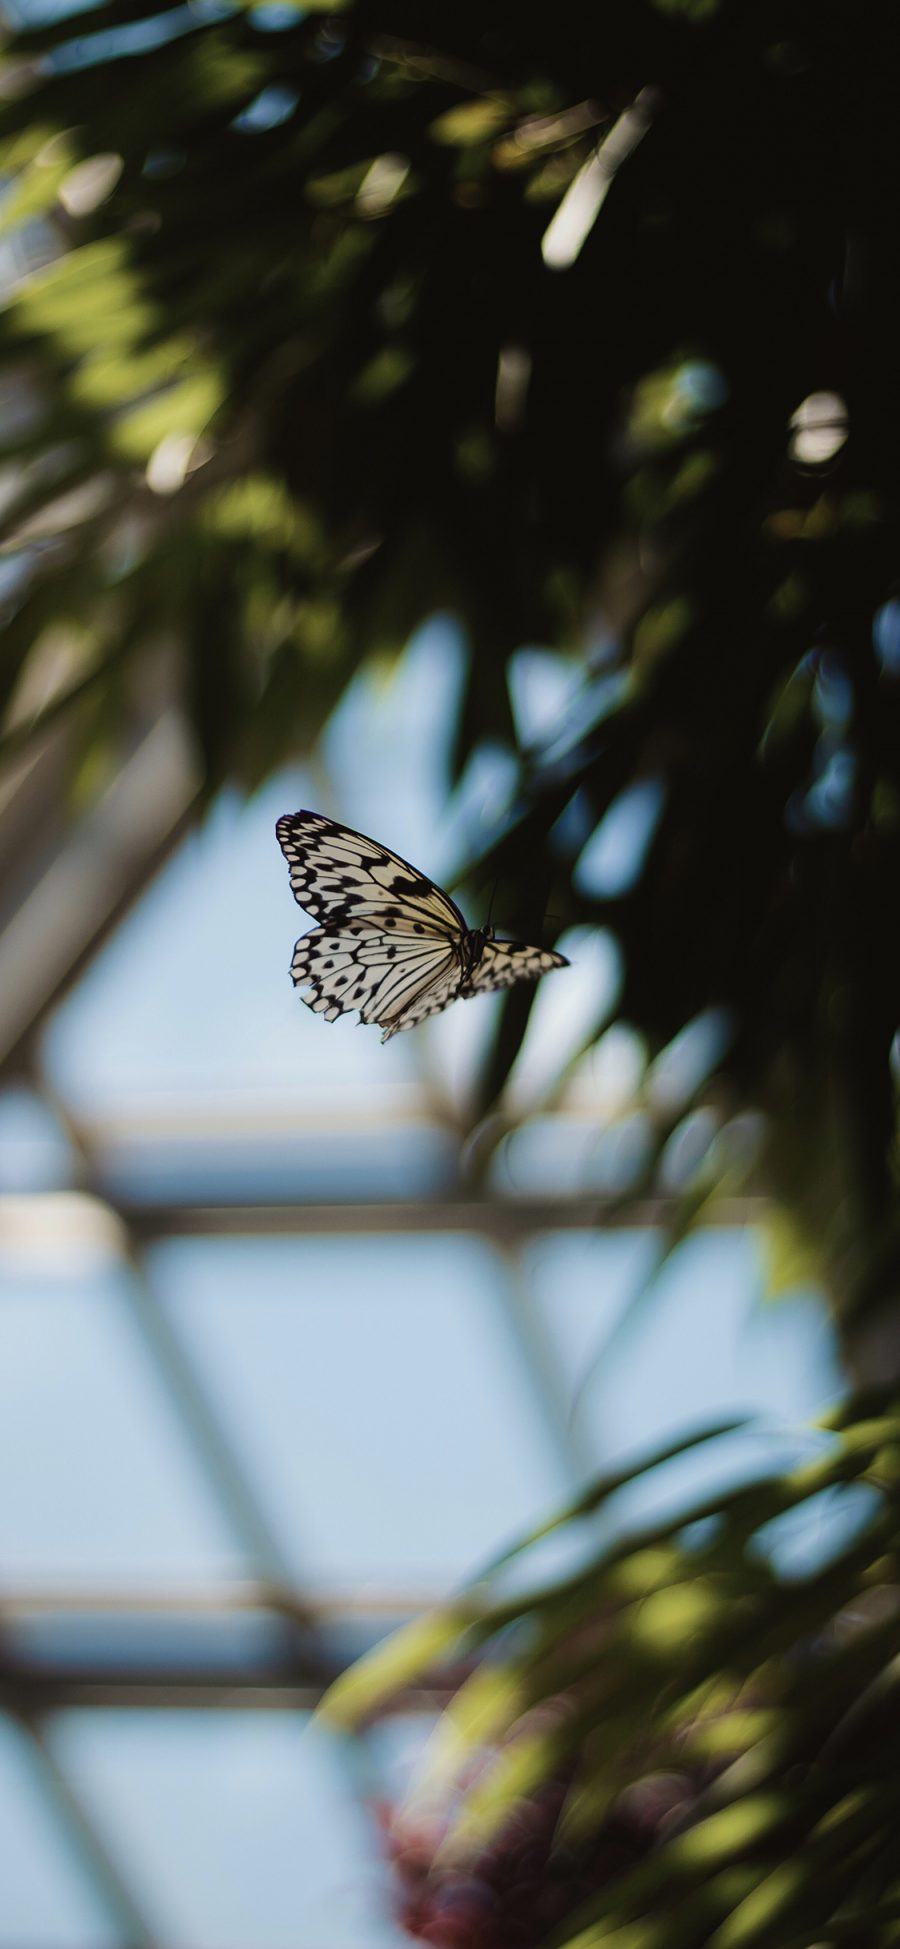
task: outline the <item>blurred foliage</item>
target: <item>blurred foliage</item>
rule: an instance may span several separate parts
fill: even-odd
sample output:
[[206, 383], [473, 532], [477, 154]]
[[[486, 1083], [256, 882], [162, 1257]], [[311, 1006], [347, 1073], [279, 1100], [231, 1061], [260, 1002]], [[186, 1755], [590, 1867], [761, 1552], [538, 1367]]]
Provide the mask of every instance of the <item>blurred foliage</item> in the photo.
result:
[[[91, 782], [159, 695], [179, 698], [193, 723], [208, 791], [228, 773], [253, 781], [312, 741], [361, 658], [399, 652], [416, 624], [441, 607], [459, 616], [471, 650], [455, 753], [458, 772], [486, 739], [518, 754], [519, 790], [482, 873], [522, 932], [556, 918], [610, 924], [625, 953], [620, 1011], [658, 1050], [707, 1008], [729, 1011], [734, 1034], [719, 1071], [733, 1099], [770, 1113], [789, 1249], [823, 1256], [843, 1312], [881, 1306], [897, 1281], [894, 1040], [900, 965], [893, 911], [900, 864], [900, 627], [897, 513], [898, 389], [893, 320], [900, 287], [893, 10], [843, 1], [570, 6], [539, 34], [511, 7], [418, 9], [366, 0], [340, 9], [208, 0], [154, 7], [114, 0], [12, 36], [0, 71], [0, 161], [12, 286], [0, 318], [3, 659], [8, 751], [72, 705]], [[577, 660], [583, 684], [556, 736], [519, 749], [506, 679], [511, 654], [537, 641]], [[586, 840], [629, 786], [659, 781], [663, 809], [634, 884], [602, 898], [579, 862]], [[497, 1094], [520, 1042], [530, 998], [511, 997], [484, 1091]]]
[[[0, 317], [0, 579], [6, 755], [68, 713], [95, 780], [149, 710], [176, 698], [192, 722], [208, 792], [229, 774], [252, 782], [311, 743], [362, 658], [399, 653], [415, 625], [441, 608], [460, 618], [470, 650], [455, 756], [457, 776], [485, 741], [515, 754], [517, 791], [477, 874], [498, 881], [497, 911], [539, 934], [545, 918], [610, 927], [624, 954], [617, 1020], [636, 1025], [648, 1054], [643, 1161], [628, 1188], [646, 1188], [710, 1105], [726, 1131], [761, 1112], [778, 1208], [771, 1232], [773, 1290], [815, 1266], [828, 1283], [858, 1377], [898, 1372], [896, 1076], [900, 857], [900, 394], [895, 323], [900, 295], [896, 11], [882, 0], [611, 0], [533, 17], [507, 4], [410, 7], [394, 0], [296, 8], [286, 0], [112, 0], [11, 34], [0, 65], [0, 163], [7, 298]], [[792, 1590], [745, 1548], [758, 1527], [807, 1490], [789, 1479], [720, 1504], [713, 1541], [694, 1546], [674, 1527], [633, 1558], [611, 1558], [560, 1596], [467, 1621], [482, 1643], [533, 1620], [532, 1648], [497, 1668], [499, 1732], [561, 1689], [579, 1700], [566, 1729], [505, 1749], [471, 1802], [485, 1823], [538, 1776], [575, 1763], [600, 1801], [633, 1776], [626, 1736], [641, 1711], [653, 1753], [735, 1737], [743, 1771], [725, 1773], [714, 1811], [654, 1852], [654, 1868], [598, 1897], [585, 1926], [634, 1949], [671, 1934], [686, 1941], [894, 1941], [888, 1920], [857, 1920], [887, 1899], [893, 1795], [865, 1702], [877, 1681], [893, 1714], [893, 1613], [861, 1638], [844, 1630], [841, 1608], [890, 1578], [892, 1472], [885, 1468], [881, 1512], [839, 1565]], [[515, 650], [539, 642], [572, 662], [578, 685], [557, 730], [530, 744], [518, 739], [507, 679]], [[590, 844], [640, 791], [655, 793], [636, 870], [613, 890], [589, 870]], [[659, 1086], [659, 1063], [707, 1020], [728, 1025], [714, 1062], [678, 1103]], [[881, 1471], [894, 1423], [851, 1420], [820, 1474]], [[484, 1083], [486, 1102], [499, 1093], [521, 1041], [531, 997], [511, 995]], [[743, 1168], [740, 1140], [688, 1174], [686, 1216]], [[820, 1760], [828, 1716], [841, 1731], [835, 1768]], [[573, 1651], [586, 1616], [602, 1639]]]
[[[900, 1609], [897, 1593], [899, 1421], [895, 1404], [869, 1399], [845, 1408], [822, 1429], [813, 1457], [783, 1474], [766, 1474], [624, 1535], [615, 1520], [616, 1499], [630, 1484], [659, 1477], [691, 1445], [728, 1433], [718, 1428], [598, 1483], [562, 1516], [495, 1565], [471, 1595], [377, 1649], [333, 1686], [323, 1710], [333, 1725], [354, 1730], [416, 1679], [473, 1664], [440, 1720], [407, 1803], [390, 1821], [389, 1836], [404, 1890], [406, 1926], [443, 1949], [498, 1949], [548, 1940], [649, 1949], [896, 1942], [900, 1918], [899, 1800], [894, 1747], [900, 1709]], [[551, 1531], [580, 1536], [580, 1566], [567, 1578], [505, 1596], [502, 1575]], [[608, 1540], [597, 1549], [588, 1526], [605, 1516]]]

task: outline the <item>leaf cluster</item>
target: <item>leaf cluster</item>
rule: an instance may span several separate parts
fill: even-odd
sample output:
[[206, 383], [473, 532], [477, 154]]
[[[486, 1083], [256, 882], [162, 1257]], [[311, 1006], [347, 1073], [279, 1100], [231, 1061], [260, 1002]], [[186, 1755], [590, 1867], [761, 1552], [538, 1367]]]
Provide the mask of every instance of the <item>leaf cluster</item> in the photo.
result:
[[[900, 864], [898, 454], [895, 40], [891, 8], [836, 0], [650, 0], [562, 10], [549, 37], [508, 6], [412, 9], [388, 0], [330, 8], [193, 0], [183, 6], [114, 0], [17, 33], [0, 74], [0, 157], [8, 247], [25, 271], [0, 314], [5, 743], [8, 754], [69, 711], [90, 783], [100, 777], [155, 697], [176, 697], [192, 721], [209, 791], [227, 774], [253, 781], [310, 744], [362, 659], [398, 653], [416, 624], [440, 608], [458, 617], [470, 650], [455, 756], [457, 774], [486, 740], [507, 747], [519, 771], [506, 828], [479, 867], [523, 929], [556, 917], [612, 925], [625, 955], [621, 1013], [659, 1048], [706, 1008], [730, 1010], [736, 1029], [725, 1067], [740, 1099], [764, 1105], [785, 1137], [779, 1168], [800, 1229], [821, 1229], [810, 1188], [837, 1172], [847, 1234], [829, 1242], [855, 1306], [883, 1304], [897, 1283], [892, 1047], [900, 977], [893, 907]], [[582, 849], [630, 787], [650, 779], [662, 786], [663, 808], [640, 875], [613, 897], [584, 871]], [[531, 641], [576, 659], [582, 680], [566, 718], [537, 748], [518, 739], [507, 679], [511, 655]], [[548, 226], [593, 182], [596, 211], [567, 263], [547, 257]], [[499, 1090], [523, 1031], [527, 1002], [513, 997], [487, 1084]]]
[[[476, 1660], [440, 1721], [403, 1821], [410, 1834], [429, 1809], [444, 1808], [443, 1830], [427, 1866], [432, 1908], [418, 1895], [426, 1925], [475, 1879], [490, 1878], [523, 1803], [547, 1795], [547, 1781], [566, 1782], [553, 1802], [552, 1843], [542, 1874], [571, 1898], [553, 1937], [561, 1943], [740, 1946], [893, 1941], [900, 1893], [895, 1835], [899, 1807], [893, 1745], [898, 1731], [900, 1626], [896, 1597], [898, 1423], [895, 1403], [858, 1400], [832, 1419], [818, 1454], [783, 1473], [765, 1472], [733, 1489], [623, 1531], [614, 1514], [623, 1490], [666, 1470], [697, 1442], [729, 1439], [718, 1427], [599, 1481], [561, 1516], [494, 1565], [470, 1595], [401, 1634], [337, 1681], [322, 1708], [332, 1724], [356, 1729], [411, 1683]], [[799, 1518], [808, 1535], [825, 1503], [845, 1531], [812, 1565], [792, 1574], [782, 1548]], [[527, 1580], [527, 1567], [549, 1530], [581, 1536], [580, 1563], [564, 1581]], [[671, 1815], [617, 1863], [604, 1845], [629, 1810], [661, 1793]], [[590, 1895], [570, 1864], [598, 1863]], [[520, 1565], [517, 1593], [502, 1589], [512, 1561]], [[612, 1533], [597, 1547], [598, 1514]]]

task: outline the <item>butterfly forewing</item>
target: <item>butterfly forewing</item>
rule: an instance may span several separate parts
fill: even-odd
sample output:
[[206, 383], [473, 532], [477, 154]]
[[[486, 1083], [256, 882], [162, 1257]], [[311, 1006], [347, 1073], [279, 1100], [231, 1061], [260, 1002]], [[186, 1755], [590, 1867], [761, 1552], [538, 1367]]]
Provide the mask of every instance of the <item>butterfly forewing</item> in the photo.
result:
[[488, 992], [513, 985], [520, 981], [535, 981], [543, 974], [569, 963], [561, 955], [526, 944], [504, 940], [486, 940], [480, 960], [470, 979], [469, 986], [474, 992]]
[[334, 925], [339, 920], [362, 919], [389, 932], [428, 932], [445, 936], [465, 931], [465, 919], [450, 897], [401, 857], [363, 835], [307, 810], [280, 818], [275, 831], [289, 864], [292, 889], [299, 905], [315, 919]]
[[469, 933], [461, 913], [449, 896], [399, 856], [374, 841], [313, 812], [303, 811], [278, 819], [277, 836], [288, 861], [292, 888], [298, 902], [319, 924], [295, 944], [291, 974], [307, 1005], [330, 1021], [350, 1010], [358, 1010], [361, 1022], [381, 1025], [384, 1041], [440, 1011], [458, 997], [508, 986], [519, 980], [533, 980], [553, 968], [566, 964], [563, 957], [537, 948]]

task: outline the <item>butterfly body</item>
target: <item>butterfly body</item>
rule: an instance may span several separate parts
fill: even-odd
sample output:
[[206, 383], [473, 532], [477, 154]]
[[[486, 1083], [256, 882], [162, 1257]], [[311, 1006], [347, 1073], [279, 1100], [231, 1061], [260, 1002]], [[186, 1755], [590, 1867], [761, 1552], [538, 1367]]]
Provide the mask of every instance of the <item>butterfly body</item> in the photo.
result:
[[472, 985], [472, 979], [483, 958], [487, 942], [495, 938], [493, 928], [480, 928], [465, 931], [461, 938], [458, 949], [461, 975], [459, 995], [464, 998], [471, 998], [477, 991]]
[[383, 1041], [449, 1006], [452, 1001], [532, 979], [567, 963], [561, 955], [512, 941], [498, 940], [492, 927], [469, 929], [461, 912], [446, 893], [399, 856], [377, 843], [314, 812], [301, 811], [278, 819], [276, 833], [289, 865], [292, 889], [299, 905], [319, 924], [295, 944], [291, 974], [309, 1007], [332, 1021], [346, 1011], [358, 1008], [361, 1022], [381, 1025]]

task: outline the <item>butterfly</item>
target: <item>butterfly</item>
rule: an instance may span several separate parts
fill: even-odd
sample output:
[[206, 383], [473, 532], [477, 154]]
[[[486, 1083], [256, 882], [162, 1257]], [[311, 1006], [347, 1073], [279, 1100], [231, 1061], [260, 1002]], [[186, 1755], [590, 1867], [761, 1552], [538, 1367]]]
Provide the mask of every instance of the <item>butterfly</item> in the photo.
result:
[[295, 944], [291, 973], [307, 1005], [330, 1021], [357, 1008], [361, 1022], [382, 1027], [382, 1043], [447, 1007], [455, 1000], [529, 981], [568, 962], [559, 954], [496, 937], [491, 926], [471, 930], [452, 899], [423, 874], [386, 847], [315, 812], [304, 810], [278, 818], [275, 832], [289, 865], [291, 885], [297, 902], [319, 924]]

